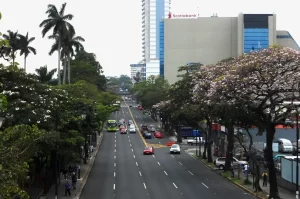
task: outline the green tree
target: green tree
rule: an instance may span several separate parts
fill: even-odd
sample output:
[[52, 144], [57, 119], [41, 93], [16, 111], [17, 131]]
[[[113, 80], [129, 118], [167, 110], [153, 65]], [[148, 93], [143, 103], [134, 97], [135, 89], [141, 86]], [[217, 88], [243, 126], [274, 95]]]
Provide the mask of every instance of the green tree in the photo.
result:
[[53, 30], [52, 36], [53, 35], [57, 35], [58, 37], [58, 43], [57, 47], [58, 57], [58, 83], [60, 86], [61, 82], [61, 76], [60, 78], [61, 71], [60, 67], [61, 55], [61, 49], [63, 40], [69, 35], [75, 35], [75, 31], [74, 27], [68, 22], [73, 19], [73, 15], [71, 14], [65, 14], [66, 3], [64, 3], [61, 8], [59, 12], [55, 5], [49, 4], [47, 9], [46, 14], [48, 14], [48, 19], [45, 19], [40, 25], [41, 28], [43, 28], [42, 33], [43, 38], [52, 28]]
[[12, 60], [12, 65], [14, 65], [16, 56], [16, 53], [19, 49], [20, 51], [20, 38], [18, 36], [18, 32], [15, 32], [8, 30], [8, 34], [3, 34], [3, 38], [9, 41], [9, 45], [6, 49], [5, 47], [6, 52], [5, 52], [7, 56], [9, 56]]
[[36, 54], [36, 49], [31, 46], [30, 45], [31, 42], [35, 40], [35, 37], [33, 37], [29, 38], [28, 31], [27, 34], [25, 36], [21, 34], [18, 34], [19, 39], [20, 55], [22, 56], [24, 53], [24, 69], [26, 73], [26, 60], [29, 54], [31, 53]]
[[3, 131], [0, 131], [0, 172], [1, 176], [0, 181], [0, 198], [7, 199], [14, 198], [18, 196], [25, 199], [29, 199], [27, 193], [18, 186], [18, 182], [22, 182], [27, 175], [28, 169], [29, 168], [28, 161], [34, 153], [36, 148], [36, 144], [43, 136], [45, 132], [41, 131], [35, 126], [31, 127], [26, 125], [20, 125], [12, 127], [7, 128]]
[[[63, 67], [63, 84], [65, 84], [66, 80], [66, 75], [68, 71], [68, 83], [70, 84], [71, 73], [71, 69], [70, 64], [71, 66], [71, 57], [75, 56], [74, 47], [76, 52], [79, 52], [80, 49], [83, 49], [83, 45], [80, 43], [86, 41], [81, 36], [77, 36], [74, 34], [70, 32], [63, 40], [62, 43], [62, 48], [61, 52], [62, 56], [62, 60], [64, 61]], [[49, 38], [53, 38], [55, 39], [55, 43], [53, 44], [49, 53], [51, 56], [57, 49], [59, 44], [58, 41], [58, 36], [52, 36]], [[68, 64], [68, 68], [67, 66]]]
[[52, 80], [53, 76], [57, 70], [58, 69], [53, 69], [49, 71], [48, 70], [47, 65], [43, 66], [41, 66], [41, 67], [35, 70], [37, 75], [38, 80], [42, 83], [47, 84]]

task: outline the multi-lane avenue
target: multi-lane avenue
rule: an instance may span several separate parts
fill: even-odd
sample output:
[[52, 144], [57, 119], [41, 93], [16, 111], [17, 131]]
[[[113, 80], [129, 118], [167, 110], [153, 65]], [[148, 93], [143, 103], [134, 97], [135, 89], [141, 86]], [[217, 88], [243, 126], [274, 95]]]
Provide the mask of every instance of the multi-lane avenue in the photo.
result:
[[[166, 144], [169, 141], [167, 137], [160, 139], [155, 138], [144, 140], [140, 133], [132, 134], [124, 134], [108, 132], [104, 132], [104, 137], [91, 172], [80, 198], [85, 199], [131, 199], [135, 198], [140, 199], [144, 198], [155, 199], [164, 199], [168, 198], [177, 199], [197, 199], [201, 198], [205, 199], [242, 198], [249, 199], [253, 197], [231, 184], [186, 153], [182, 150], [181, 154], [171, 155]], [[156, 123], [150, 117], [145, 115], [135, 107], [128, 107], [131, 105], [136, 106], [131, 102], [123, 103], [120, 111], [111, 115], [111, 119], [118, 119], [133, 120], [137, 128], [143, 123], [148, 125]], [[155, 149], [154, 155], [143, 155], [143, 150], [146, 145], [152, 145]]]

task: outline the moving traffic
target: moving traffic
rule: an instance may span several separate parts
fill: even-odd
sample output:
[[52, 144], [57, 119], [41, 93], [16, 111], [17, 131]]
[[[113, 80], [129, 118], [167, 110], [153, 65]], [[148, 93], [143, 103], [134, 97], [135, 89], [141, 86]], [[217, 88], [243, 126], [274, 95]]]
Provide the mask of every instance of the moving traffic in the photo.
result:
[[[114, 198], [119, 199], [145, 198], [158, 199], [163, 199], [167, 198], [180, 199], [186, 198], [191, 199], [208, 198], [217, 199], [226, 197], [235, 198], [243, 198], [247, 199], [253, 197], [228, 182], [185, 152], [178, 144], [174, 144], [168, 148], [167, 144], [170, 140], [159, 131], [159, 124], [153, 121], [148, 115], [144, 115], [138, 106], [133, 102], [122, 102], [120, 111], [116, 112], [111, 115], [110, 120], [119, 121], [117, 125], [118, 130], [114, 132], [104, 132], [104, 137], [91, 172], [80, 199], [110, 199]], [[135, 133], [130, 133], [132, 128], [136, 129]], [[121, 134], [126, 131], [126, 135]]]

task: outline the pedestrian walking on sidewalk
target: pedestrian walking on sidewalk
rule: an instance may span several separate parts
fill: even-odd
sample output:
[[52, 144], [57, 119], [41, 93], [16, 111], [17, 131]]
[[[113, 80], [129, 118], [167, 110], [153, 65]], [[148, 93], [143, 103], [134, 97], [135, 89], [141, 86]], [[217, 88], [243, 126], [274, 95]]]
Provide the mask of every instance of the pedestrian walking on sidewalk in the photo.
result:
[[69, 195], [70, 197], [71, 195], [70, 189], [71, 191], [71, 186], [69, 182], [67, 181], [65, 185], [65, 196]]
[[67, 176], [68, 170], [66, 166], [65, 166], [62, 172], [64, 177], [64, 180], [67, 180]]
[[244, 172], [246, 178], [248, 175], [248, 164], [245, 164], [244, 167]]
[[77, 178], [75, 172], [73, 172], [72, 177], [72, 185], [74, 191], [76, 188]]
[[264, 171], [262, 174], [263, 182], [263, 186], [267, 187], [267, 178], [268, 176], [267, 171]]

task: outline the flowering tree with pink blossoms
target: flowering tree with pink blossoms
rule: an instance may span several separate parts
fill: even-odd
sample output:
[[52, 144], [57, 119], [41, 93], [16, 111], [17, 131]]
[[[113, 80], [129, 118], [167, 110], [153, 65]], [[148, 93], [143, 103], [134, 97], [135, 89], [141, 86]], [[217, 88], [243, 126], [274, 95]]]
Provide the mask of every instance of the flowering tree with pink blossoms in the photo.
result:
[[265, 157], [268, 163], [270, 190], [269, 198], [277, 199], [279, 196], [277, 185], [276, 173], [274, 165], [272, 147], [275, 131], [275, 125], [284, 124], [285, 120], [290, 116], [292, 111], [297, 107], [295, 101], [300, 101], [299, 89], [300, 77], [300, 52], [291, 49], [275, 46], [270, 48], [243, 55], [237, 58], [228, 71], [211, 82], [211, 86], [208, 93], [208, 98], [221, 101], [225, 101], [229, 104], [243, 104], [244, 107], [257, 115], [257, 121], [261, 128], [266, 131], [267, 146], [265, 150]]

